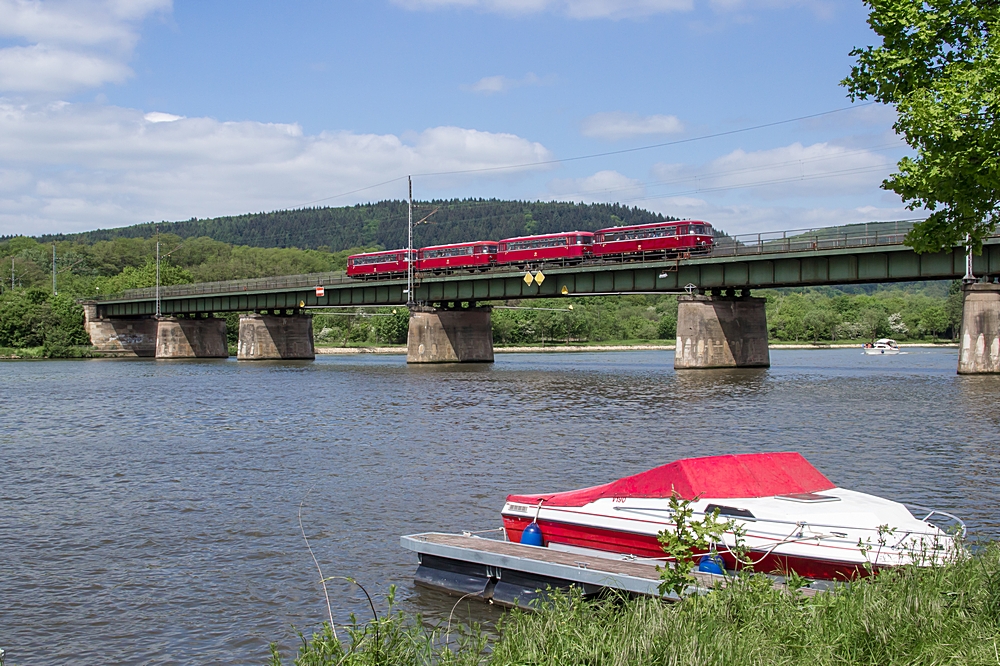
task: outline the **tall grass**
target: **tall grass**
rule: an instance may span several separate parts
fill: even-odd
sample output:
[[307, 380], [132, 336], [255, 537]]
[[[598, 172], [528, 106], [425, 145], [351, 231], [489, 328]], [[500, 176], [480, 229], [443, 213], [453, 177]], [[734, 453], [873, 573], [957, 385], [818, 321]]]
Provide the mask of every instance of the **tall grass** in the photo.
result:
[[[305, 642], [296, 665], [373, 664], [608, 665], [816, 666], [853, 664], [874, 665], [1000, 664], [1000, 547], [994, 544], [963, 560], [937, 567], [901, 567], [811, 597], [774, 588], [765, 576], [740, 577], [727, 587], [673, 604], [650, 598], [585, 601], [577, 593], [554, 594], [533, 612], [514, 610], [501, 621], [498, 640], [488, 642], [482, 631], [474, 627], [457, 639], [446, 640], [440, 628], [429, 628], [397, 611], [380, 619], [380, 645], [374, 643], [371, 623], [350, 628], [351, 642], [343, 648], [330, 642], [331, 634]], [[330, 647], [330, 660], [314, 660], [311, 650], [321, 645]]]

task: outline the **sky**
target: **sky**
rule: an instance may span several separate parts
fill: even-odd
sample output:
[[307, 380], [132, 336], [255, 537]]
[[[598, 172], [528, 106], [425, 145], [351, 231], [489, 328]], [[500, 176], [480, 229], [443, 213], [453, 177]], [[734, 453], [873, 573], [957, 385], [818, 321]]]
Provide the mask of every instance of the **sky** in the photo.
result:
[[413, 176], [413, 198], [476, 198], [616, 202], [682, 218], [704, 219], [733, 235], [917, 217], [879, 185], [907, 150], [892, 130], [893, 109], [849, 100], [839, 81], [850, 73], [852, 48], [874, 43], [860, 0], [202, 0], [0, 0], [0, 234], [64, 233], [156, 221], [170, 221], [312, 206], [336, 206], [407, 197], [407, 176]]

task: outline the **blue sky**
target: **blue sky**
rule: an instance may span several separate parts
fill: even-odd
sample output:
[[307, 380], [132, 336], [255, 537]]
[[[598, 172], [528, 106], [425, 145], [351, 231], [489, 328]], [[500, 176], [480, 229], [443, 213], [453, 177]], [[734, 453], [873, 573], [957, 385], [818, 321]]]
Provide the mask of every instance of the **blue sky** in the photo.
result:
[[622, 202], [677, 216], [706, 219], [734, 234], [912, 217], [896, 197], [878, 188], [906, 148], [891, 131], [892, 110], [870, 105], [777, 126], [616, 155], [560, 162], [556, 160], [686, 140], [850, 107], [839, 80], [849, 73], [851, 47], [872, 43], [861, 0], [390, 0], [302, 2], [147, 0], [0, 0], [0, 234], [56, 232], [288, 208], [314, 201], [329, 206], [406, 196], [405, 175], [414, 174], [415, 197], [489, 197]]

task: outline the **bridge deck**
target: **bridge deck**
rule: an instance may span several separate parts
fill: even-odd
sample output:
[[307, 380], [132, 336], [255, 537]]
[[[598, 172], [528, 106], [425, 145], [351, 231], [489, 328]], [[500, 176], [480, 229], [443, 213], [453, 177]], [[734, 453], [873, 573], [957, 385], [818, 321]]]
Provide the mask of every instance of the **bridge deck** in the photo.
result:
[[[709, 256], [676, 259], [638, 257], [635, 261], [615, 262], [591, 261], [575, 265], [542, 267], [542, 283], [537, 276], [528, 284], [524, 270], [503, 266], [481, 273], [458, 273], [438, 276], [417, 275], [414, 296], [419, 303], [524, 299], [565, 295], [588, 296], [626, 293], [680, 293], [690, 284], [699, 289], [795, 287], [959, 278], [965, 274], [965, 253], [961, 247], [950, 252], [920, 255], [902, 244], [905, 233], [878, 233], [860, 236], [820, 229], [826, 233], [802, 234], [778, 238], [722, 239]], [[161, 287], [161, 312], [167, 315], [334, 306], [385, 306], [406, 304], [405, 279], [362, 281], [349, 278], [343, 273], [321, 273], [317, 274]], [[141, 316], [155, 313], [155, 289], [140, 289], [97, 302], [99, 316]], [[982, 254], [974, 258], [974, 271], [977, 275], [1000, 276], [1000, 237], [988, 238]], [[317, 296], [317, 286], [323, 286], [324, 296]]]

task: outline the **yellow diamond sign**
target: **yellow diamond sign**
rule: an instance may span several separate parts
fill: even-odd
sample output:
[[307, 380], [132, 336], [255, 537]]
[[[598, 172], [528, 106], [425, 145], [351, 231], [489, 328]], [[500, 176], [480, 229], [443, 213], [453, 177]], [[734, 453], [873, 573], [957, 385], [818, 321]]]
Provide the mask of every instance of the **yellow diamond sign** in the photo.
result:
[[536, 284], [540, 286], [545, 279], [545, 277], [541, 271], [538, 271], [535, 275], [534, 279], [536, 283]]
[[527, 271], [524, 277], [524, 281], [527, 285], [531, 285], [533, 278], [531, 271]]

